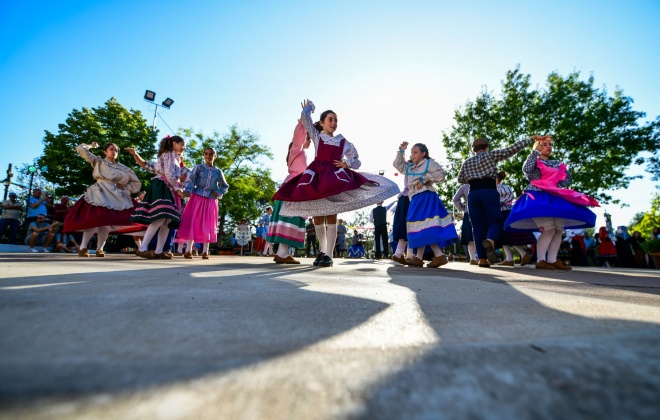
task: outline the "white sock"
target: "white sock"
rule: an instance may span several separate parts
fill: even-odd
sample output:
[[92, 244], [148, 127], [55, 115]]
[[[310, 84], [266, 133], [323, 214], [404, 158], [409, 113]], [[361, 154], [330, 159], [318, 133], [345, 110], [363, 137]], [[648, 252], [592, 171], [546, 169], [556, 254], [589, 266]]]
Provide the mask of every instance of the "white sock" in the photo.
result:
[[437, 244], [431, 244], [430, 247], [431, 248], [433, 252], [435, 257], [443, 256], [444, 254], [440, 248]]
[[158, 231], [161, 226], [164, 222], [169, 222], [169, 219], [158, 219], [149, 225], [142, 240], [142, 242], [139, 248], [139, 251], [143, 252], [147, 251], [149, 244]]
[[506, 261], [513, 261], [513, 256], [511, 251], [511, 247], [507, 245], [504, 245], [503, 248], [506, 257]]
[[401, 257], [404, 253], [406, 249], [407, 243], [407, 241], [403, 239], [400, 239], [397, 244], [396, 250], [394, 255], [398, 257]]
[[412, 259], [414, 256], [413, 252], [413, 248], [408, 246], [407, 250], [406, 251], [406, 259]]
[[421, 246], [417, 248], [417, 250], [416, 257], [421, 260], [423, 260], [423, 256], [425, 248], [425, 246]]
[[469, 241], [468, 245], [468, 251], [470, 260], [474, 260], [478, 259], [476, 252], [476, 246], [474, 242], [475, 241]]
[[326, 249], [326, 229], [325, 224], [319, 224], [315, 225], [315, 230], [319, 244], [319, 252], [322, 253], [327, 254]]
[[82, 239], [80, 245], [80, 249], [86, 249], [90, 240], [97, 231], [99, 229], [95, 228], [89, 228], [91, 229], [87, 229], [83, 230], [83, 234]]
[[521, 257], [527, 254], [526, 250], [521, 246], [514, 246], [514, 248], [518, 251], [521, 256]]
[[549, 246], [554, 236], [555, 230], [546, 228], [541, 234], [537, 240], [537, 261], [546, 261], [546, 257]]
[[103, 250], [105, 244], [110, 231], [111, 230], [109, 226], [103, 226], [105, 227], [100, 227], [98, 228], [97, 239], [97, 250]]
[[329, 256], [332, 257], [334, 251], [337, 234], [337, 224], [327, 224], [326, 227], [326, 250], [329, 251], [325, 253]]
[[288, 246], [284, 245], [285, 244], [280, 244], [278, 248], [277, 255], [282, 258], [287, 258], [289, 255], [288, 250]]
[[155, 252], [157, 254], [161, 254], [163, 251], [163, 249], [169, 233], [169, 229], [166, 224], [169, 224], [169, 219], [163, 219], [168, 223], [161, 224], [161, 226], [158, 232], [156, 249]]
[[558, 252], [560, 248], [562, 240], [563, 229], [555, 229], [555, 232], [550, 243], [548, 247], [547, 256], [547, 263], [556, 263], [557, 259]]

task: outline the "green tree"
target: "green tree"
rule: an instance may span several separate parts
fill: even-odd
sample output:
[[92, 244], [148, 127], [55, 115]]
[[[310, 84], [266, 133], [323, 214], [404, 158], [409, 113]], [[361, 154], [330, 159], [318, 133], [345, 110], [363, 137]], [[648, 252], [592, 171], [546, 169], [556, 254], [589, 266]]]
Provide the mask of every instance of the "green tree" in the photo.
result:
[[[442, 134], [442, 142], [448, 153], [447, 178], [449, 182], [440, 185], [442, 199], [450, 203], [452, 193], [458, 186], [455, 180], [462, 163], [471, 153], [470, 146], [473, 139], [480, 136], [489, 137], [491, 149], [505, 147], [520, 139], [536, 134], [552, 134], [555, 140], [553, 158], [566, 162], [573, 176], [573, 188], [595, 197], [603, 203], [619, 203], [603, 191], [610, 189], [626, 188], [631, 180], [640, 177], [624, 175], [626, 170], [632, 163], [641, 164], [646, 160], [639, 155], [644, 151], [655, 152], [660, 145], [658, 120], [640, 126], [639, 120], [645, 117], [644, 113], [632, 109], [632, 98], [625, 96], [622, 90], [618, 88], [611, 97], [605, 88], [599, 89], [594, 86], [594, 77], [590, 76], [587, 80], [581, 80], [577, 71], [564, 77], [556, 73], [549, 74], [545, 86], [532, 88], [530, 75], [522, 74], [518, 67], [506, 74], [499, 96], [485, 90], [473, 101], [469, 101], [455, 111], [455, 123], [449, 131]], [[507, 183], [519, 195], [528, 183], [521, 169], [528, 153], [524, 151], [501, 163], [499, 169], [508, 173]]]
[[210, 136], [206, 136], [202, 133], [189, 129], [180, 130], [179, 134], [188, 140], [185, 160], [188, 167], [192, 167], [203, 162], [203, 150], [207, 147], [213, 147], [218, 155], [214, 165], [223, 170], [229, 189], [220, 202], [219, 213], [220, 232], [227, 232], [234, 227], [242, 217], [252, 222], [259, 217], [270, 204], [276, 189], [276, 184], [272, 179], [270, 169], [264, 167], [262, 162], [264, 158], [272, 159], [272, 154], [269, 148], [261, 143], [258, 135], [248, 130], [240, 130], [234, 124], [225, 135], [215, 132]]
[[648, 212], [644, 213], [642, 219], [630, 228], [631, 235], [634, 231], [639, 231], [643, 237], [649, 239], [651, 232], [654, 227], [660, 227], [660, 194], [656, 194], [651, 204], [651, 208]]
[[[157, 134], [147, 124], [140, 111], [128, 110], [118, 103], [115, 98], [111, 98], [102, 107], [75, 109], [71, 112], [64, 123], [58, 125], [58, 133], [45, 132], [43, 155], [38, 160], [39, 166], [47, 166], [48, 170], [42, 175], [46, 180], [54, 184], [55, 192], [58, 196], [66, 195], [76, 197], [84, 193], [87, 187], [95, 182], [90, 165], [77, 154], [75, 147], [82, 143], [90, 144], [96, 142], [100, 145], [110, 142], [117, 144], [120, 149], [119, 162], [131, 167], [136, 167], [134, 160], [129, 154], [121, 151], [124, 147], [134, 147], [146, 160], [155, 156]], [[136, 170], [136, 173], [143, 183], [147, 183], [151, 176], [144, 171]], [[102, 150], [96, 149], [91, 151], [103, 157]]]

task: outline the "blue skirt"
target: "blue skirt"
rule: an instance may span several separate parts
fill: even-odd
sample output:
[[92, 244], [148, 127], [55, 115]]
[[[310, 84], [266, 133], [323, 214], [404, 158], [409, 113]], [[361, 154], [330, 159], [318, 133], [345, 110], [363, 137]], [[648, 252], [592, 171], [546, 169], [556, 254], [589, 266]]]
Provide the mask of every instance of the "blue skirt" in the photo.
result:
[[447, 211], [436, 193], [432, 191], [424, 191], [424, 192], [414, 195], [410, 204], [406, 220], [408, 241], [411, 248], [415, 248], [432, 244], [436, 244], [440, 247], [445, 247], [457, 242], [458, 238], [457, 232], [451, 216]]
[[538, 227], [533, 218], [550, 217], [564, 219], [564, 228], [568, 229], [594, 227], [597, 215], [587, 208], [570, 202], [560, 197], [541, 191], [531, 191], [527, 190], [516, 202], [511, 212], [504, 225], [504, 229], [511, 232], [520, 231], [538, 231]]
[[406, 241], [408, 240], [407, 235], [407, 217], [410, 201], [409, 196], [400, 196], [397, 202], [397, 205], [394, 216], [393, 225], [393, 236], [394, 242], [398, 243], [398, 241], [402, 239]]

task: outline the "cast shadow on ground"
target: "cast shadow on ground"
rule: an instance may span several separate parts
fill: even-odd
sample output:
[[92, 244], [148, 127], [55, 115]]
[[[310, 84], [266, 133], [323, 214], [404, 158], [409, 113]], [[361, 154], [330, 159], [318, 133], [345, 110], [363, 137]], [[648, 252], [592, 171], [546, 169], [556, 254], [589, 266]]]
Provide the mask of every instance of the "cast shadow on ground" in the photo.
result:
[[[288, 274], [313, 270], [310, 266], [256, 265], [232, 261], [217, 265], [196, 266], [174, 265], [166, 268], [44, 276], [29, 280], [22, 278], [4, 278], [0, 285], [0, 405], [23, 404], [40, 397], [68, 397], [110, 392], [132, 392], [194, 379], [247, 366], [283, 356], [354, 328], [388, 307], [383, 302], [311, 291], [304, 288], [305, 284], [285, 278]], [[361, 311], [351, 310], [358, 305]]]
[[[657, 397], [660, 393], [660, 328], [657, 323], [626, 321], [615, 316], [593, 317], [575, 315], [568, 310], [555, 309], [524, 293], [526, 287], [488, 278], [482, 274], [447, 270], [410, 276], [411, 272], [395, 267], [388, 270], [394, 284], [410, 288], [415, 293], [422, 312], [440, 339], [438, 344], [424, 351], [416, 361], [374, 387], [362, 417], [383, 419], [414, 418], [658, 418], [660, 407]], [[555, 305], [569, 289], [561, 289], [558, 295], [547, 296], [548, 289], [535, 296], [543, 296]], [[608, 300], [608, 288], [600, 286], [600, 298], [593, 296], [596, 301], [585, 299], [584, 305], [598, 305], [597, 299]], [[575, 289], [574, 296], [582, 296], [581, 289]], [[534, 279], [527, 286], [534, 286]]]

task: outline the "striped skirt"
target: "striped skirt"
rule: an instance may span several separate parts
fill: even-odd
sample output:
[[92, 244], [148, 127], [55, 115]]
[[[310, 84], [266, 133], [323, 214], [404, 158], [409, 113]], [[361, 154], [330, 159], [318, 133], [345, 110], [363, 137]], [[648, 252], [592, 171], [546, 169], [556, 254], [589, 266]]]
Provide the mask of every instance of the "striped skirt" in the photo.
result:
[[280, 211], [284, 201], [276, 200], [273, 207], [273, 212], [268, 228], [266, 240], [270, 242], [282, 244], [298, 248], [304, 248], [304, 244], [306, 229], [305, 218], [294, 216], [281, 216]]
[[131, 221], [144, 224], [150, 224], [159, 219], [167, 218], [171, 220], [168, 226], [171, 230], [179, 227], [181, 214], [180, 211], [180, 200], [174, 196], [166, 183], [160, 179], [153, 179], [143, 201], [139, 202], [131, 218]]

